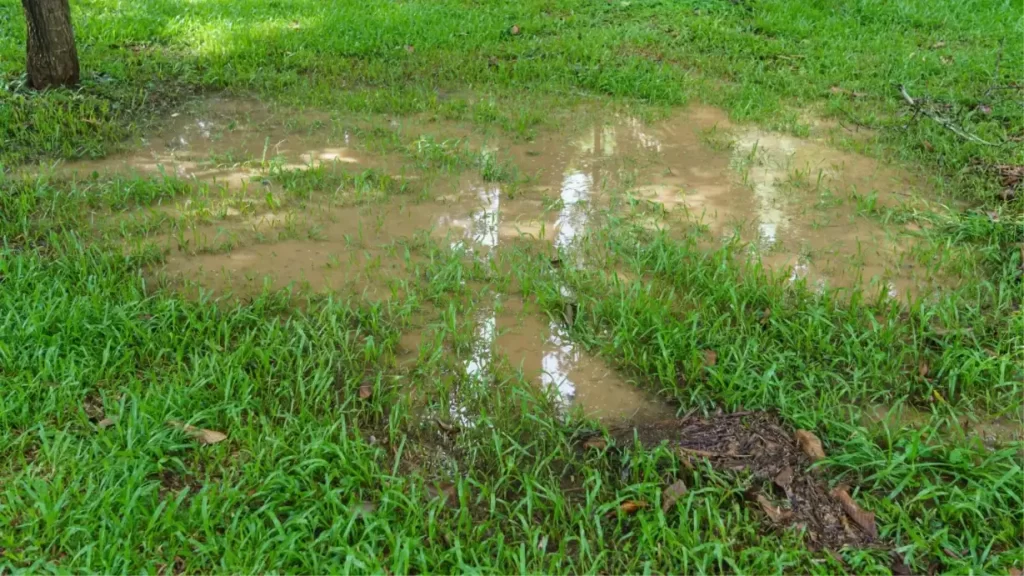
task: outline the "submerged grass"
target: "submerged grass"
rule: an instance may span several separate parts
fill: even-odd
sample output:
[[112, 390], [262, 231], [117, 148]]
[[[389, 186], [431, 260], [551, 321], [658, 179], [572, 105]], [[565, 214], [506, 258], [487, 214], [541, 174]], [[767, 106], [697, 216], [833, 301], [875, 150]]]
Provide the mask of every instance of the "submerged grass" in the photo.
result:
[[[420, 233], [389, 246], [406, 270], [386, 297], [344, 293], [312, 296], [298, 285], [234, 300], [171, 291], [147, 273], [167, 255], [149, 240], [170, 233], [184, 252], [231, 251], [239, 240], [201, 246], [189, 235], [226, 217], [226, 205], [246, 215], [306, 204], [364, 205], [429, 200], [429, 186], [382, 170], [286, 169], [266, 159], [242, 162], [266, 177], [244, 193], [169, 177], [95, 176], [77, 181], [0, 172], [0, 522], [0, 570], [121, 572], [738, 572], [872, 573], [893, 570], [1000, 573], [1024, 566], [1022, 443], [985, 444], [971, 429], [972, 421], [999, 419], [1021, 429], [1024, 346], [1020, 199], [997, 203], [990, 163], [1021, 163], [1019, 98], [1022, 16], [1012, 3], [719, 1], [541, 2], [470, 4], [461, 1], [349, 2], [74, 2], [73, 11], [85, 76], [81, 89], [30, 93], [20, 78], [24, 32], [17, 2], [0, 0], [0, 164], [103, 155], [169, 108], [207, 90], [252, 94], [294, 105], [456, 119], [529, 139], [584, 93], [668, 106], [696, 98], [728, 108], [735, 117], [804, 132], [803, 108], [878, 130], [883, 154], [937, 168], [938, 183], [970, 203], [941, 213], [879, 207], [870, 193], [854, 198], [861, 216], [919, 225], [933, 266], [960, 277], [955, 288], [906, 303], [865, 291], [810, 290], [748, 263], [739, 243], [708, 249], [706, 238], [647, 232], [614, 211], [578, 243], [582, 254], [558, 254], [523, 241], [483, 255]], [[479, 315], [510, 294], [538, 303], [576, 341], [685, 412], [765, 410], [823, 437], [828, 458], [817, 465], [823, 483], [853, 485], [858, 502], [878, 514], [879, 546], [827, 553], [794, 528], [776, 529], [748, 499], [761, 482], [742, 472], [690, 466], [665, 447], [579, 448], [601, 426], [563, 408], [507, 363], [480, 372]], [[499, 151], [476, 148], [465, 138], [407, 135], [372, 127], [365, 132], [382, 152], [402, 154], [426, 180], [467, 172], [513, 196], [529, 179]], [[1002, 145], [973, 144], [926, 117], [908, 118], [897, 84], [980, 137]], [[912, 406], [929, 417], [917, 426], [885, 426], [864, 420], [873, 409]], [[228, 439], [205, 446], [176, 423], [225, 433]], [[674, 506], [662, 511], [665, 487], [680, 479], [689, 490]], [[275, 240], [318, 234], [287, 221]], [[732, 146], [726, 135], [708, 130], [703, 139], [714, 149]], [[187, 216], [155, 210], [189, 199]], [[814, 187], [814, 175], [795, 174], [792, 187]], [[406, 350], [401, 338], [419, 332], [419, 350]], [[627, 500], [649, 505], [633, 515], [621, 507]]]

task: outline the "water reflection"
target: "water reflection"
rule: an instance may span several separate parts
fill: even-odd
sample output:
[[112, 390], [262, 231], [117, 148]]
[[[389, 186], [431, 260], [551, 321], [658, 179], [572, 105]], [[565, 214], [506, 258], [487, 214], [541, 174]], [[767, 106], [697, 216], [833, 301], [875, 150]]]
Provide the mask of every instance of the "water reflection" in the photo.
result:
[[785, 211], [785, 200], [781, 194], [780, 183], [785, 180], [789, 161], [796, 152], [796, 140], [784, 137], [773, 137], [770, 148], [763, 147], [761, 141], [765, 135], [758, 131], [750, 131], [740, 135], [735, 142], [734, 151], [734, 162], [745, 169], [747, 182], [753, 189], [757, 215], [759, 239], [763, 246], [770, 247], [778, 241], [781, 231], [788, 226], [788, 217]]

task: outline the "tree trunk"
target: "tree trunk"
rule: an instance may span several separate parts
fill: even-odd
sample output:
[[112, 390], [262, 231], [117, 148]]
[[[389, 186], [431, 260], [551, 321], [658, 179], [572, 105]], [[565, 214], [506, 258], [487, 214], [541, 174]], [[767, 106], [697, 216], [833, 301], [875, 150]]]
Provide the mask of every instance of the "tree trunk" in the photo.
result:
[[79, 82], [79, 65], [72, 27], [68, 0], [22, 0], [27, 22], [27, 68], [29, 84], [34, 89], [43, 89], [55, 86], [73, 86]]

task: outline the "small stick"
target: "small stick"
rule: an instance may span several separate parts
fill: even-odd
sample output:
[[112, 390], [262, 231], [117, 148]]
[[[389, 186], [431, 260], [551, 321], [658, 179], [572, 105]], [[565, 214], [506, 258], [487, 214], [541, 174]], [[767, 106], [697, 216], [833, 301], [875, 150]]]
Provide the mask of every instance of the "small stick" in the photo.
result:
[[976, 136], [965, 132], [953, 124], [950, 120], [941, 117], [926, 109], [908, 93], [904, 85], [900, 85], [900, 92], [904, 99], [915, 111], [915, 118], [918, 112], [919, 112], [966, 140], [989, 146], [999, 146], [999, 144], [991, 143]]

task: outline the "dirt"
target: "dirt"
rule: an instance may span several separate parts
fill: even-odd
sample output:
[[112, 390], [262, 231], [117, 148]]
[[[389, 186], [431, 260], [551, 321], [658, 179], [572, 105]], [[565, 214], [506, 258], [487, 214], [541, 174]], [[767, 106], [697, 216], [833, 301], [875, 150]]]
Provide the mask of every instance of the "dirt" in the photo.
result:
[[706, 461], [717, 471], [733, 474], [749, 474], [755, 481], [746, 492], [748, 506], [763, 512], [763, 522], [768, 530], [796, 530], [804, 532], [804, 540], [810, 548], [836, 550], [848, 547], [882, 546], [878, 539], [851, 519], [826, 482], [827, 471], [820, 469], [810, 469], [812, 462], [796, 444], [793, 432], [786, 429], [774, 415], [761, 412], [739, 412], [705, 419], [693, 418], [660, 421], [639, 426], [613, 426], [609, 431], [616, 446], [627, 447], [637, 442], [648, 449], [664, 444], [675, 451], [684, 467], [699, 473], [700, 461]]
[[[979, 416], [975, 414], [971, 416], [964, 415], [959, 417], [954, 424], [940, 428], [940, 432], [946, 437], [976, 438], [989, 447], [1024, 441], [1024, 415], [1018, 414], [1016, 418], [1004, 416], [1000, 417]], [[862, 413], [861, 422], [865, 427], [875, 430], [897, 430], [909, 428], [919, 428], [929, 424], [933, 415], [908, 405], [891, 408], [886, 406], [877, 405], [868, 407]]]
[[[862, 156], [833, 149], [820, 139], [800, 139], [734, 124], [718, 109], [694, 106], [651, 125], [621, 115], [589, 116], [563, 133], [543, 132], [532, 142], [511, 141], [458, 124], [426, 118], [342, 118], [327, 113], [276, 109], [257, 102], [217, 99], [184, 110], [170, 118], [164, 130], [141, 141], [138, 149], [100, 161], [75, 163], [59, 168], [67, 173], [120, 172], [169, 173], [207, 185], [205, 196], [150, 209], [173, 221], [174, 231], [150, 237], [167, 253], [163, 265], [148, 271], [153, 276], [195, 283], [218, 294], [252, 296], [266, 288], [298, 287], [315, 292], [340, 292], [386, 298], [413, 277], [417, 237], [425, 236], [468, 249], [467, 255], [486, 260], [504, 246], [525, 240], [550, 244], [567, 266], [587, 266], [581, 246], [601, 210], [615, 209], [624, 217], [672, 232], [703, 224], [712, 243], [737, 237], [748, 243], [750, 256], [794, 282], [804, 280], [812, 286], [871, 286], [896, 298], [927, 289], [938, 280], [910, 257], [915, 232], [904, 227], [887, 227], [866, 214], [873, 207], [918, 202], [918, 179]], [[581, 406], [586, 414], [614, 420], [670, 417], [672, 411], [633, 386], [598, 358], [571, 342], [558, 323], [535, 311], [523, 312], [514, 295], [496, 295], [505, 305], [481, 311], [475, 356], [467, 360], [467, 371], [481, 370], [501, 356], [538, 384], [555, 391], [565, 406]], [[317, 165], [352, 172], [374, 169], [408, 184], [409, 193], [354, 201], [339, 190], [322, 198], [296, 199], [268, 175], [276, 170], [304, 170]], [[456, 174], [420, 170], [410, 155], [412, 143], [423, 134], [437, 142], [462, 137], [472, 150], [491, 150], [499, 160], [513, 162], [522, 178], [515, 184], [484, 182], [476, 167]], [[143, 211], [115, 216], [119, 219], [145, 218]], [[664, 208], [653, 217], [647, 206]]]

